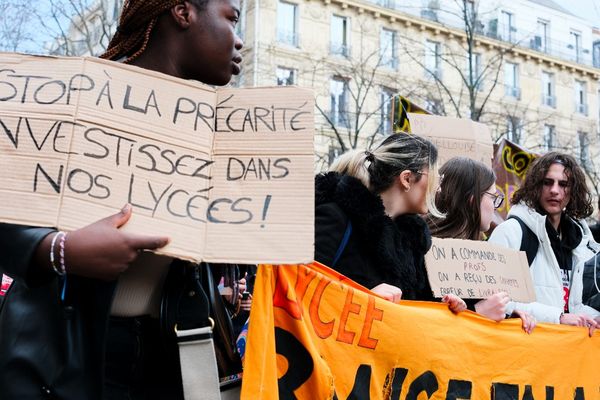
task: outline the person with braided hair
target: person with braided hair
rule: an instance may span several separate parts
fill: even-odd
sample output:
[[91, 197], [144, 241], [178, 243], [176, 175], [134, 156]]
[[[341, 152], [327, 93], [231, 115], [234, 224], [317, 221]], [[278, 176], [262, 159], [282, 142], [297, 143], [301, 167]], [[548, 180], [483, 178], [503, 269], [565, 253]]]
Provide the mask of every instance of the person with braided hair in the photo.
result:
[[191, 79], [213, 85], [226, 85], [231, 79], [232, 75], [237, 75], [240, 71], [242, 41], [236, 34], [234, 29], [239, 17], [239, 1], [192, 0], [184, 2], [180, 0], [127, 0], [124, 5], [119, 27], [108, 48], [101, 58], [124, 62], [184, 79]]
[[[136, 235], [121, 230], [133, 213], [132, 207], [128, 204], [119, 212], [73, 232], [58, 232], [54, 229], [0, 224], [0, 271], [15, 279], [0, 310], [0, 386], [3, 399], [183, 399], [177, 346], [166, 343], [159, 329], [158, 317], [166, 274], [175, 270], [169, 258], [143, 252], [165, 246], [170, 238], [158, 235]], [[184, 79], [190, 79], [213, 85], [225, 85], [240, 71], [242, 41], [234, 32], [240, 13], [239, 0], [125, 0], [117, 31], [103, 58], [133, 65]], [[63, 284], [68, 275], [68, 286]]]

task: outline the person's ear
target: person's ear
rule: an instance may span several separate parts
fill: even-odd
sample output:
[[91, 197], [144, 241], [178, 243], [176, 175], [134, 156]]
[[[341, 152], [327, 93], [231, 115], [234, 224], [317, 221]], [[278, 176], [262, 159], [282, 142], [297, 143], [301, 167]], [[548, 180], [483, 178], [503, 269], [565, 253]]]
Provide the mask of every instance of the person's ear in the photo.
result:
[[468, 203], [469, 205], [473, 205], [474, 197], [474, 195], [470, 195], [468, 198]]
[[185, 29], [189, 28], [191, 24], [191, 10], [193, 6], [189, 2], [185, 1], [181, 3], [172, 7], [170, 11], [172, 17], [175, 22], [180, 28]]
[[408, 192], [410, 189], [411, 184], [410, 179], [413, 173], [409, 170], [404, 170], [398, 175], [397, 180], [397, 182], [402, 190], [406, 192]]

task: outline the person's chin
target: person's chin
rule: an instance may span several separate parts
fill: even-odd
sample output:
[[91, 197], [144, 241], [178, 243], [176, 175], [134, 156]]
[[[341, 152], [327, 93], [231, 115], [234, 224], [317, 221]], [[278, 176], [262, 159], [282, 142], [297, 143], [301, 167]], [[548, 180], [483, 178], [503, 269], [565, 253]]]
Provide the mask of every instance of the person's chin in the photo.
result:
[[239, 75], [239, 74], [241, 71], [241, 66], [237, 63], [233, 62], [232, 65], [232, 75]]
[[552, 215], [556, 214], [560, 214], [562, 212], [562, 208], [558, 205], [554, 205], [548, 204], [544, 208], [547, 214]]
[[222, 86], [226, 85], [231, 81], [232, 75], [230, 74], [225, 74], [222, 76], [214, 77], [214, 78], [209, 81], [211, 82], [205, 82], [211, 85], [218, 86]]

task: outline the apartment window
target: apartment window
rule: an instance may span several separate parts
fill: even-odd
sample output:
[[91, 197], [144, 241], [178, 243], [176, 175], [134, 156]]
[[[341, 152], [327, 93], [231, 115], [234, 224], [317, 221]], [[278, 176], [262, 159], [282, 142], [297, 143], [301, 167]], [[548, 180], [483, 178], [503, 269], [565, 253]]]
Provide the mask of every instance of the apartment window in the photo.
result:
[[296, 4], [280, 1], [279, 0], [277, 14], [277, 38], [278, 42], [297, 47], [298, 45], [298, 17], [297, 13], [298, 7]]
[[518, 69], [518, 65], [516, 64], [507, 62], [505, 65], [505, 95], [518, 99], [520, 98], [519, 78]]
[[593, 53], [593, 66], [597, 68], [600, 68], [600, 40], [593, 42], [593, 47], [592, 51]]
[[334, 162], [336, 158], [340, 156], [343, 152], [341, 147], [333, 144], [332, 143], [329, 147], [328, 152], [328, 162], [330, 166], [333, 162]]
[[335, 125], [349, 128], [350, 127], [348, 111], [348, 105], [349, 93], [348, 82], [345, 78], [335, 77], [330, 80], [330, 120]]
[[522, 127], [520, 119], [516, 117], [509, 116], [507, 119], [507, 127], [506, 136], [507, 140], [517, 144], [521, 143], [522, 137]]
[[384, 134], [388, 134], [392, 133], [392, 100], [397, 91], [386, 87], [382, 87], [380, 95], [380, 100], [381, 106], [380, 111], [381, 125], [381, 129], [380, 133]]
[[440, 4], [439, 0], [422, 0], [422, 7], [420, 15], [423, 18], [438, 22], [438, 12], [440, 9]]
[[545, 126], [544, 124], [543, 143], [544, 151], [548, 152], [555, 148], [556, 144], [556, 139], [555, 126], [546, 124]]
[[[483, 90], [482, 61], [482, 55], [478, 53], [467, 53], [465, 59], [466, 57], [465, 66], [465, 74], [466, 80], [470, 86], [476, 87], [479, 91]], [[472, 71], [472, 77], [471, 74], [471, 69]]]
[[570, 42], [568, 46], [571, 50], [571, 59], [576, 62], [580, 62], [581, 54], [581, 32], [571, 30], [570, 35]]
[[277, 86], [287, 86], [296, 84], [296, 70], [294, 69], [282, 67], [277, 67], [276, 72]]
[[586, 82], [575, 80], [575, 111], [581, 114], [586, 115], [588, 114], [587, 105], [587, 97]]
[[331, 54], [337, 55], [341, 55], [345, 57], [349, 56], [349, 47], [348, 43], [349, 41], [348, 18], [340, 16], [334, 15], [333, 14], [331, 24], [331, 35], [330, 50]]
[[393, 30], [382, 28], [380, 35], [380, 53], [381, 65], [389, 68], [396, 69], [398, 65], [397, 57], [396, 40], [397, 32]]
[[556, 101], [554, 83], [554, 75], [550, 73], [546, 72], [542, 72], [542, 104], [551, 107], [556, 107]]
[[431, 98], [427, 98], [424, 103], [425, 109], [430, 113], [436, 115], [445, 115], [445, 110], [444, 110], [442, 101], [438, 99]]
[[548, 52], [548, 44], [549, 26], [549, 22], [545, 20], [538, 20], [537, 25], [537, 31], [532, 41], [532, 45], [531, 47], [535, 50], [544, 52]]
[[511, 42], [514, 42], [516, 29], [514, 25], [514, 18], [513, 14], [507, 11], [501, 11], [501, 15], [500, 22], [501, 26], [500, 28], [501, 35], [501, 39]]
[[441, 62], [442, 64], [441, 53], [441, 43], [437, 42], [426, 40], [425, 47], [425, 71], [426, 77], [430, 78], [441, 79], [442, 77]]
[[590, 166], [590, 153], [589, 138], [587, 132], [578, 131], [578, 151], [579, 159], [581, 166], [585, 168]]
[[373, 0], [374, 3], [382, 7], [394, 9], [395, 7], [395, 0]]

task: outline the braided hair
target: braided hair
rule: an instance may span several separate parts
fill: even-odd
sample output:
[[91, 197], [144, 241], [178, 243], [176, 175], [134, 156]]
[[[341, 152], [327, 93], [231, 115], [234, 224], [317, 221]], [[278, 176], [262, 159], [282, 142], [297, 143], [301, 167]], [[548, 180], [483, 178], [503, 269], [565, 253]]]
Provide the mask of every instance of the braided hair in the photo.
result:
[[[99, 57], [111, 60], [118, 60], [126, 56], [125, 63], [131, 63], [144, 52], [150, 39], [150, 35], [158, 20], [158, 17], [166, 11], [175, 6], [184, 2], [184, 0], [124, 0], [118, 27], [116, 32], [111, 40], [105, 53]], [[209, 0], [191, 0], [190, 2], [194, 4], [201, 11]]]

